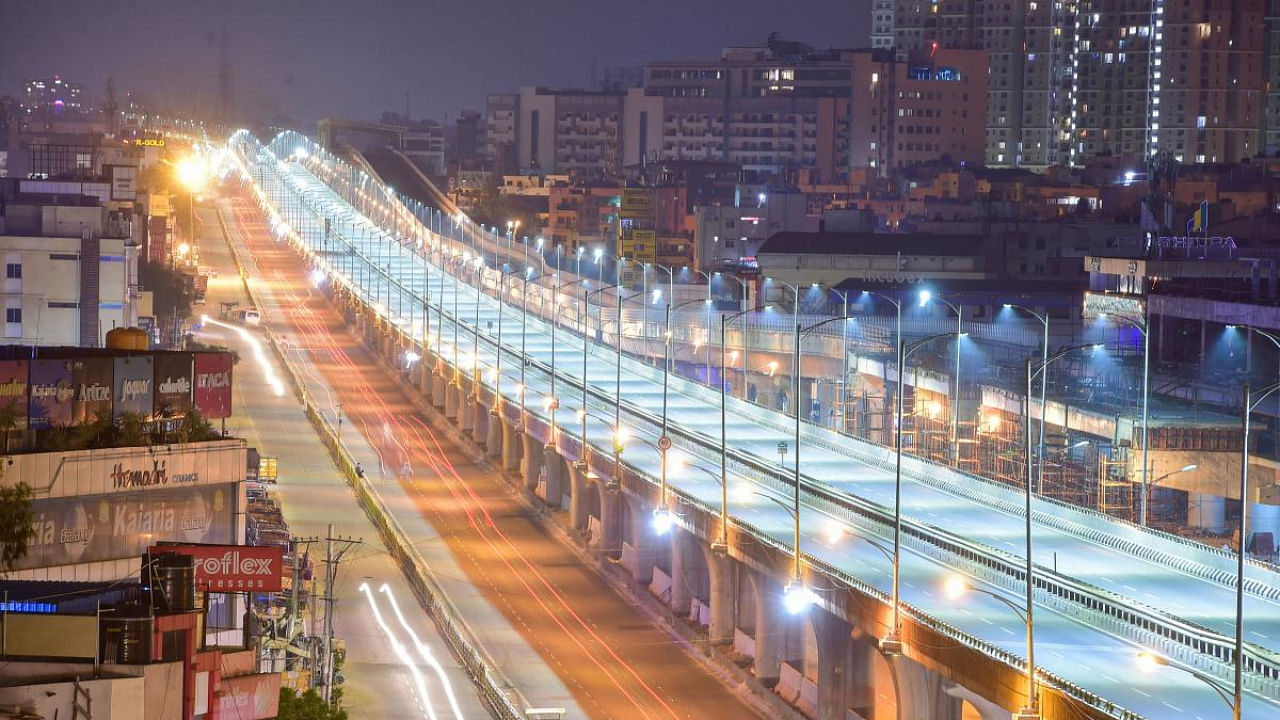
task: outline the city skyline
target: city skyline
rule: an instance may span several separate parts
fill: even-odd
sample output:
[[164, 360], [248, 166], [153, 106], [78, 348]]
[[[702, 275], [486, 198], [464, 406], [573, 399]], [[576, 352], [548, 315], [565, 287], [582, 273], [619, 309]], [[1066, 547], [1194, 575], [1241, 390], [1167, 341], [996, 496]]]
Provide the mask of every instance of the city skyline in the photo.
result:
[[[18, 95], [26, 79], [59, 75], [80, 82], [90, 98], [100, 98], [110, 76], [121, 92], [136, 92], [158, 107], [209, 115], [218, 107], [220, 32], [227, 29], [235, 109], [245, 120], [266, 121], [281, 118], [307, 123], [328, 116], [374, 121], [385, 111], [404, 112], [407, 90], [412, 117], [442, 121], [455, 119], [461, 110], [484, 110], [485, 95], [531, 85], [587, 87], [609, 67], [635, 67], [654, 59], [715, 58], [723, 45], [762, 45], [771, 32], [818, 47], [865, 47], [869, 41], [869, 9], [865, 0], [836, 5], [814, 1], [745, 0], [699, 3], [696, 8], [669, 0], [624, 9], [577, 0], [563, 0], [508, 8], [491, 0], [447, 6], [449, 31], [439, 31], [432, 25], [435, 7], [397, 0], [357, 6], [325, 0], [264, 5], [235, 0], [210, 8], [182, 2], [160, 14], [139, 0], [90, 3], [77, 0], [21, 1], [5, 9], [6, 22], [0, 25], [0, 94]], [[448, 63], [448, 73], [429, 73], [426, 67]], [[332, 52], [332, 43], [346, 43], [351, 53]], [[44, 22], [52, 11], [62, 22]], [[253, 67], [270, 68], [254, 76]], [[494, 17], [511, 20], [495, 26]]]

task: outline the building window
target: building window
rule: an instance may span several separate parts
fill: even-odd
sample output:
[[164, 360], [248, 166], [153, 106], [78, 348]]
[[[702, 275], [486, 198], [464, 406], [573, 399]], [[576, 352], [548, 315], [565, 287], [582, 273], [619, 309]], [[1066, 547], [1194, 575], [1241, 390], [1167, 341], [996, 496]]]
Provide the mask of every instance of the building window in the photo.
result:
[[6, 308], [6, 321], [9, 323], [22, 323], [22, 308]]
[[7, 263], [6, 270], [6, 279], [22, 279], [22, 265], [19, 263]]

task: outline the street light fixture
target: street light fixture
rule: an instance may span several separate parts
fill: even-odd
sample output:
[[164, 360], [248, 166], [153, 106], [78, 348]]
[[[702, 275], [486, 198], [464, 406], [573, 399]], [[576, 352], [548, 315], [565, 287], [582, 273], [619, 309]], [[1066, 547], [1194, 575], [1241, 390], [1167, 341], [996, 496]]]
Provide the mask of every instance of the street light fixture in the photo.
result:
[[[590, 344], [586, 335], [585, 323], [582, 327], [582, 360], [581, 387], [582, 391], [581, 400], [584, 413], [581, 418], [582, 428], [582, 440], [583, 444], [581, 461], [584, 465], [587, 461], [586, 426], [586, 416], [585, 412], [588, 402], [588, 348]], [[583, 298], [583, 303], [588, 306], [591, 295], [612, 289], [618, 289], [618, 285], [614, 284], [587, 291]], [[603, 308], [603, 296], [599, 307]]]
[[1187, 674], [1207, 685], [1220, 697], [1233, 712], [1233, 720], [1239, 720], [1242, 710], [1239, 696], [1216, 680], [1192, 668], [1171, 664], [1168, 659], [1150, 651], [1142, 651], [1137, 654], [1138, 667], [1142, 671], [1148, 673], [1154, 672], [1158, 667], [1169, 667]]
[[951, 302], [934, 294], [928, 290], [922, 290], [919, 295], [920, 307], [927, 307], [930, 302], [935, 300], [952, 310], [956, 315], [956, 337], [954, 381], [955, 387], [952, 406], [951, 439], [953, 466], [959, 467], [959, 429], [961, 394], [961, 342], [963, 306]]
[[1019, 720], [1029, 720], [1040, 717], [1035, 694], [1036, 690], [1033, 640], [1031, 615], [1015, 603], [1004, 596], [973, 584], [961, 575], [953, 574], [948, 576], [944, 582], [944, 593], [948, 599], [956, 601], [969, 592], [981, 593], [998, 601], [1010, 608], [1027, 627], [1027, 655], [1028, 659], [1026, 675], [1029, 703], [1015, 717]]
[[800, 539], [800, 506], [797, 498], [794, 508], [778, 498], [770, 494], [753, 490], [749, 493], [772, 502], [790, 515], [793, 520], [793, 552], [791, 576], [783, 592], [783, 605], [789, 614], [798, 615], [806, 611], [814, 602], [814, 593], [803, 584]]
[[[1023, 312], [1033, 317], [1043, 325], [1043, 334], [1041, 360], [1042, 364], [1047, 362], [1049, 343], [1049, 319], [1047, 313], [1043, 315], [1023, 305], [1005, 303], [1004, 308]], [[1043, 458], [1045, 450], [1045, 427], [1047, 419], [1047, 383], [1042, 377], [1040, 400], [1040, 410], [1041, 414], [1039, 426], [1038, 456]], [[1037, 480], [1037, 492], [1043, 495], [1044, 489], [1042, 468]]]
[[521, 420], [519, 432], [523, 434], [526, 428], [526, 416], [525, 389], [527, 388], [526, 371], [528, 365], [526, 347], [527, 340], [528, 308], [528, 286], [530, 282], [536, 282], [546, 275], [545, 273], [530, 277], [532, 271], [526, 265], [523, 275], [521, 325], [521, 363], [520, 382]]
[[[1150, 358], [1150, 331], [1149, 322], [1145, 315], [1145, 308], [1142, 322], [1123, 315], [1113, 316], [1118, 320], [1129, 324], [1139, 331], [1143, 340], [1142, 421], [1141, 496], [1140, 500], [1139, 521], [1140, 526], [1146, 526], [1147, 510], [1148, 482], [1148, 459], [1149, 443], [1148, 439], [1149, 419], [1149, 394], [1150, 384], [1149, 380]], [[1109, 317], [1106, 313], [1098, 313], [1098, 319], [1105, 319]]]
[[[1047, 368], [1052, 362], [1080, 350], [1100, 350], [1105, 346], [1100, 343], [1071, 346], [1058, 351], [1046, 358], [1037, 365], [1029, 358], [1026, 362], [1026, 393], [1024, 399], [1024, 434], [1027, 457], [1024, 492], [1025, 540], [1025, 617], [1027, 636], [1027, 703], [1018, 717], [1034, 718], [1039, 716], [1038, 695], [1035, 678], [1034, 637], [1034, 575], [1032, 522], [1033, 524], [1032, 505], [1033, 493], [1032, 489], [1031, 428], [1030, 411], [1033, 380], [1036, 374], [1046, 374], [1040, 381], [1047, 382]], [[1044, 460], [1040, 457], [1041, 473]]]
[[727, 504], [727, 406], [726, 377], [727, 367], [726, 344], [726, 334], [728, 325], [735, 319], [757, 311], [767, 311], [771, 309], [772, 305], [761, 305], [754, 308], [746, 309], [730, 315], [721, 315], [721, 374], [719, 378], [721, 405], [721, 497], [722, 513], [721, 536], [718, 543], [713, 543], [713, 549], [727, 551], [727, 523], [723, 521]]
[[895, 448], [894, 523], [892, 590], [892, 622], [890, 631], [881, 641], [880, 647], [884, 653], [896, 655], [902, 653], [900, 598], [901, 534], [902, 520], [901, 504], [904, 408], [905, 380], [905, 363], [914, 351], [934, 340], [953, 335], [953, 333], [940, 333], [921, 338], [908, 345], [900, 340], [898, 350], [899, 364], [897, 369], [898, 381], [896, 404]]

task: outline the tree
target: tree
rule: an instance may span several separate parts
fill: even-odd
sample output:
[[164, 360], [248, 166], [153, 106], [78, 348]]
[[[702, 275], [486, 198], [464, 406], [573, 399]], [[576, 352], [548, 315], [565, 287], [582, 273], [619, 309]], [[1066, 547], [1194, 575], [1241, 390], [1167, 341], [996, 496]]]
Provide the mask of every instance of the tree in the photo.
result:
[[277, 720], [347, 720], [347, 712], [333, 705], [327, 704], [315, 689], [311, 689], [300, 695], [288, 687], [281, 689]]
[[32, 509], [32, 488], [23, 481], [16, 485], [0, 487], [0, 565], [6, 571], [12, 570], [15, 563], [27, 554], [30, 538], [33, 531], [34, 515]]
[[153, 307], [157, 317], [164, 318], [180, 317], [185, 318], [191, 313], [192, 289], [183, 274], [162, 263], [155, 263], [145, 260], [139, 260], [139, 279], [143, 288], [153, 292]]

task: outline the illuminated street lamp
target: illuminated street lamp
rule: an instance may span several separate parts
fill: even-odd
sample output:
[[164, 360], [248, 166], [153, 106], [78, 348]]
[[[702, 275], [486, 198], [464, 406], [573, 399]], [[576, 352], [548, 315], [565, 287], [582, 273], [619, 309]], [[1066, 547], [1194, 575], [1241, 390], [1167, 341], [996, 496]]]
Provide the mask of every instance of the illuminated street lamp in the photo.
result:
[[[1047, 382], [1047, 368], [1054, 361], [1081, 350], [1097, 351], [1105, 346], [1100, 343], [1067, 347], [1052, 354], [1037, 364], [1030, 359], [1026, 360], [1026, 393], [1024, 397], [1024, 437], [1027, 459], [1025, 470], [1024, 500], [1025, 530], [1025, 617], [1027, 640], [1027, 706], [1019, 713], [1019, 718], [1039, 718], [1038, 694], [1035, 677], [1034, 634], [1034, 576], [1032, 523], [1033, 474], [1032, 469], [1030, 408], [1033, 380], [1036, 375], [1043, 375], [1041, 382]], [[1042, 467], [1044, 460], [1042, 456], [1039, 461]]]
[[952, 574], [944, 581], [944, 593], [948, 599], [956, 601], [969, 592], [977, 592], [990, 597], [1009, 607], [1026, 626], [1027, 636], [1027, 659], [1026, 679], [1028, 690], [1028, 704], [1015, 717], [1019, 720], [1032, 720], [1039, 717], [1039, 712], [1036, 691], [1032, 619], [1029, 608], [1025, 611], [1012, 601], [1002, 595], [974, 585], [961, 575]]
[[[1142, 651], [1137, 654], [1137, 663], [1140, 670], [1147, 673], [1155, 672], [1159, 667], [1169, 667], [1187, 674], [1207, 685], [1221, 698], [1232, 711], [1232, 720], [1240, 720], [1242, 710], [1239, 686], [1237, 684], [1234, 692], [1216, 680], [1192, 668], [1172, 664], [1164, 657], [1149, 651]], [[1235, 671], [1239, 673], [1239, 664]]]
[[798, 494], [794, 508], [773, 495], [757, 491], [751, 491], [750, 495], [757, 496], [774, 503], [793, 518], [793, 551], [791, 576], [783, 591], [783, 605], [789, 614], [798, 615], [806, 611], [814, 602], [814, 593], [803, 584], [800, 539], [800, 509]]
[[961, 342], [963, 306], [951, 302], [926, 290], [922, 290], [919, 294], [919, 303], [921, 307], [927, 307], [930, 302], [935, 300], [955, 312], [957, 320], [954, 379], [955, 390], [953, 398], [951, 430], [952, 462], [954, 466], [959, 467], [959, 429], [961, 394]]
[[[587, 428], [585, 411], [588, 405], [588, 349], [589, 343], [586, 333], [585, 323], [582, 327], [582, 349], [581, 400], [584, 413], [580, 419], [582, 424], [581, 430], [583, 447], [581, 462], [585, 464], [587, 460], [587, 444], [586, 439]], [[583, 303], [588, 306], [591, 295], [612, 289], [619, 289], [618, 285], [614, 284], [585, 292], [583, 298]], [[603, 308], [603, 295], [599, 307]]]
[[[617, 294], [616, 337], [615, 393], [614, 409], [615, 417], [615, 426], [620, 428], [621, 386], [622, 334], [623, 316], [623, 307], [625, 302], [640, 296], [643, 304], [643, 293], [634, 293], [630, 295], [625, 295], [620, 287]], [[618, 471], [620, 467], [620, 448], [615, 454], [615, 481], [621, 481]]]
[[490, 414], [497, 414], [503, 402], [503, 396], [501, 392], [502, 362], [503, 347], [502, 340], [504, 309], [506, 298], [507, 279], [510, 275], [515, 274], [519, 270], [510, 269], [508, 264], [503, 266], [498, 278], [499, 285], [497, 333], [496, 346], [494, 390], [495, 402]]
[[[1145, 526], [1147, 517], [1148, 475], [1149, 470], [1148, 461], [1149, 397], [1150, 383], [1149, 379], [1150, 359], [1150, 331], [1149, 322], [1145, 314], [1140, 322], [1123, 315], [1114, 315], [1115, 319], [1129, 324], [1139, 331], [1143, 340], [1142, 421], [1141, 494], [1139, 516], [1139, 525]], [[1098, 319], [1104, 319], [1109, 318], [1106, 313], [1098, 313]]]
[[895, 450], [894, 521], [892, 592], [892, 623], [889, 633], [881, 640], [880, 649], [887, 654], [898, 654], [902, 653], [900, 598], [901, 533], [902, 520], [901, 503], [902, 473], [902, 449], [905, 382], [905, 364], [914, 351], [934, 340], [945, 337], [949, 337], [956, 333], [940, 333], [925, 337], [908, 345], [899, 340], [898, 384], [896, 402]]
[[1178, 474], [1193, 472], [1198, 469], [1198, 464], [1189, 464], [1177, 469], [1166, 473], [1156, 478], [1150, 482], [1147, 488], [1149, 492], [1159, 485], [1159, 483], [1168, 478]]
[[526, 369], [528, 364], [526, 351], [527, 333], [527, 315], [528, 287], [530, 282], [539, 280], [546, 275], [544, 273], [530, 278], [532, 271], [527, 265], [523, 274], [521, 326], [521, 349], [520, 353], [521, 363], [520, 381], [521, 389], [521, 421], [520, 432], [524, 433], [526, 426], [526, 419], [525, 388], [527, 388], [526, 375]]
[[[730, 315], [721, 315], [720, 347], [721, 351], [721, 374], [719, 379], [721, 403], [721, 441], [720, 445], [721, 455], [721, 492], [722, 515], [727, 504], [727, 407], [726, 374], [727, 370], [726, 339], [727, 327], [734, 320], [751, 312], [771, 310], [772, 305], [761, 305], [754, 308], [746, 309]], [[727, 550], [727, 524], [722, 522], [721, 537], [718, 543], [713, 543], [713, 549]]]
[[[579, 278], [559, 285], [552, 291], [551, 324], [551, 362], [550, 391], [551, 403], [550, 414], [551, 432], [548, 445], [554, 445], [556, 437], [556, 412], [559, 402], [556, 392], [556, 327], [559, 320], [560, 298], [560, 291], [564, 288], [582, 282]], [[560, 277], [557, 271], [554, 276]]]
[[[1042, 364], [1047, 363], [1049, 340], [1049, 319], [1047, 313], [1043, 315], [1025, 306], [1006, 303], [1003, 308], [1023, 312], [1037, 319], [1043, 325], [1043, 332], [1041, 360]], [[1040, 399], [1040, 411], [1041, 415], [1039, 425], [1038, 456], [1043, 458], [1045, 450], [1045, 427], [1047, 419], [1047, 383], [1042, 377]], [[1037, 479], [1037, 492], [1043, 494], [1043, 466], [1040, 466], [1040, 472]]]

